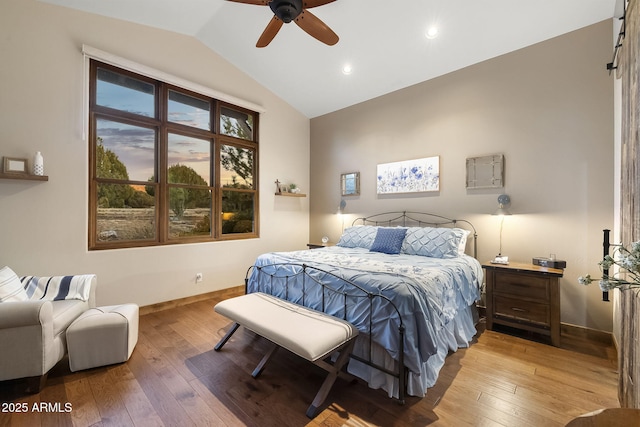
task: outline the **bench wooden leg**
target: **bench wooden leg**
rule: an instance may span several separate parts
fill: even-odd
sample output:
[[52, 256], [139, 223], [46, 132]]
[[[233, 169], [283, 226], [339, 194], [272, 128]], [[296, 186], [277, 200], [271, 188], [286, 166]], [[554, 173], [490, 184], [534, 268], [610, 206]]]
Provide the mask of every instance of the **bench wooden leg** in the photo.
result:
[[234, 324], [231, 328], [219, 342], [215, 345], [214, 349], [215, 351], [219, 351], [236, 331], [240, 326], [240, 324], [238, 323], [234, 323]]
[[306, 413], [307, 417], [313, 418], [317, 415], [318, 409], [323, 403], [327, 396], [345, 363], [348, 361], [354, 345], [355, 341], [353, 338], [340, 349], [339, 348], [340, 353], [334, 364], [327, 367], [325, 363], [321, 364], [323, 368], [328, 370], [328, 374], [316, 395], [312, 403], [309, 407]]
[[279, 347], [279, 346], [272, 342], [270, 342], [271, 346], [272, 346], [259, 363], [254, 370], [252, 374], [252, 378], [257, 378], [262, 372], [263, 371], [266, 364]]

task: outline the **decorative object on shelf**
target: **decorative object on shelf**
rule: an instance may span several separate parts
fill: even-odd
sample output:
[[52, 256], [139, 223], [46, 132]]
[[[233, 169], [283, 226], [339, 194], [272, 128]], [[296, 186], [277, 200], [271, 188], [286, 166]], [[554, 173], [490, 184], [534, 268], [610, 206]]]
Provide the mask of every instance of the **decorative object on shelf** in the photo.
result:
[[377, 194], [409, 193], [414, 192], [430, 192], [439, 191], [439, 156], [412, 160], [381, 164], [377, 165]]
[[350, 173], [346, 173], [341, 175], [341, 196], [354, 196], [360, 194], [360, 172], [352, 172]]
[[4, 157], [4, 167], [3, 172], [6, 174], [17, 174], [24, 175], [28, 174], [28, 166], [27, 159], [19, 158]]
[[321, 240], [323, 244], [327, 244], [329, 242], [329, 238], [327, 236], [323, 236]]
[[498, 197], [499, 208], [493, 215], [500, 216], [500, 223], [499, 246], [499, 254], [490, 262], [496, 264], [508, 264], [508, 256], [502, 254], [502, 237], [503, 229], [504, 217], [511, 214], [509, 210], [507, 209], [511, 202], [510, 198], [507, 194], [503, 194]]
[[278, 196], [301, 197], [306, 197], [306, 194], [301, 193], [299, 188], [297, 188], [296, 184], [285, 185], [277, 179], [275, 182], [276, 186], [276, 190], [275, 195]]
[[33, 175], [39, 176], [43, 176], [44, 174], [44, 162], [43, 157], [40, 151], [37, 151], [35, 155], [34, 154], [33, 165]]
[[297, 185], [293, 183], [288, 185], [284, 184], [277, 179], [274, 183], [276, 184], [276, 190], [275, 195], [278, 196], [301, 197], [306, 197], [306, 194], [301, 193]]
[[499, 188], [504, 187], [504, 156], [500, 154], [486, 156], [469, 158], [466, 159], [466, 188], [470, 189], [487, 188]]

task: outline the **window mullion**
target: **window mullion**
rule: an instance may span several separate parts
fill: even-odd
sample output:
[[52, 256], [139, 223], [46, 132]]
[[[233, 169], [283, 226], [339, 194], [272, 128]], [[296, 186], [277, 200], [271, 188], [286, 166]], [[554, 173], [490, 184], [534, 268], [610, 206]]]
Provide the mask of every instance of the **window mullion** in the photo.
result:
[[158, 132], [158, 139], [156, 151], [157, 159], [157, 174], [159, 193], [157, 214], [158, 220], [157, 224], [160, 243], [166, 243], [169, 238], [169, 202], [168, 198], [169, 194], [168, 177], [168, 138], [167, 115], [168, 89], [166, 85], [159, 81], [158, 89], [157, 110], [157, 115], [161, 123]]

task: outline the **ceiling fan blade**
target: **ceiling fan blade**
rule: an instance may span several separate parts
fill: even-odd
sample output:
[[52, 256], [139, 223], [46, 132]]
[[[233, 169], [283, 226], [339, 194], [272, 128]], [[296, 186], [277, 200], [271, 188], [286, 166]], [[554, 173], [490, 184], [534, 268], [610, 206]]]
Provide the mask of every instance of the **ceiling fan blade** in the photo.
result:
[[265, 47], [271, 42], [278, 32], [283, 25], [283, 21], [282, 21], [274, 15], [269, 23], [256, 43], [256, 47], [260, 48]]
[[303, 0], [303, 7], [304, 9], [317, 7], [320, 6], [330, 3], [334, 2], [336, 0]]
[[295, 23], [302, 29], [310, 35], [320, 41], [328, 45], [334, 45], [340, 40], [336, 33], [332, 30], [322, 21], [310, 12], [305, 10], [295, 19]]
[[258, 5], [267, 5], [269, 2], [269, 0], [226, 0], [228, 1], [240, 3]]

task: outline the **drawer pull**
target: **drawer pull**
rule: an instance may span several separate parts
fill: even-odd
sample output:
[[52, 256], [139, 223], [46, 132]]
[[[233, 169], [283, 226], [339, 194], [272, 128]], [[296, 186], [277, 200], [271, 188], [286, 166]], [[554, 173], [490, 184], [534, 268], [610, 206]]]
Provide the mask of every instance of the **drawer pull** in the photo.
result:
[[520, 312], [527, 312], [528, 310], [517, 307], [511, 307], [512, 312], [513, 311]]

